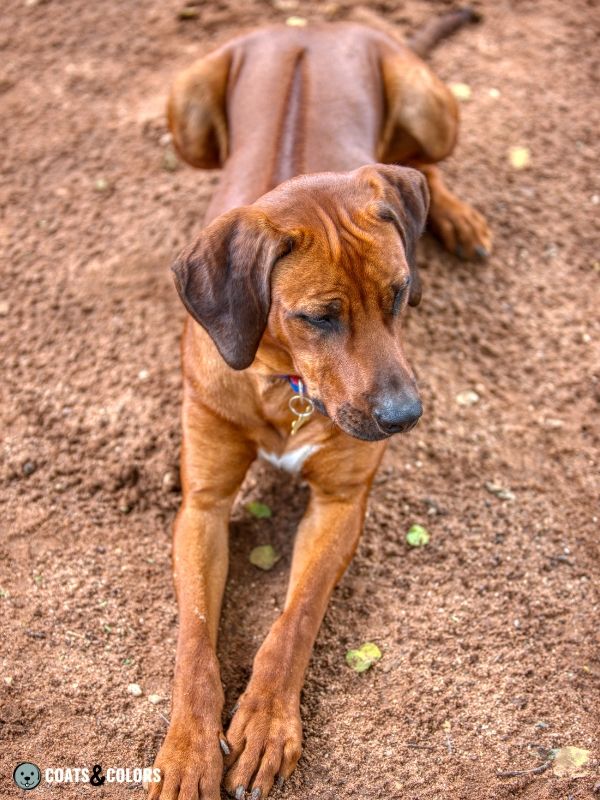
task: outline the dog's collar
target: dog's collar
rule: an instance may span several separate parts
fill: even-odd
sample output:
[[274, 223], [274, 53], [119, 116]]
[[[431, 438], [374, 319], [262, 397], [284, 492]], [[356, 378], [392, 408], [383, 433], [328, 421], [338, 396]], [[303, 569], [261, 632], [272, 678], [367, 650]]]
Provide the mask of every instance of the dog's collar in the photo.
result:
[[299, 394], [302, 382], [299, 375], [287, 375], [283, 377], [288, 380], [288, 381], [294, 393]]
[[287, 403], [290, 410], [295, 417], [291, 425], [291, 435], [293, 435], [298, 431], [300, 427], [308, 421], [314, 412], [314, 405], [311, 399], [307, 396], [305, 386], [303, 381], [299, 375], [281, 375], [280, 377], [287, 380], [294, 393]]

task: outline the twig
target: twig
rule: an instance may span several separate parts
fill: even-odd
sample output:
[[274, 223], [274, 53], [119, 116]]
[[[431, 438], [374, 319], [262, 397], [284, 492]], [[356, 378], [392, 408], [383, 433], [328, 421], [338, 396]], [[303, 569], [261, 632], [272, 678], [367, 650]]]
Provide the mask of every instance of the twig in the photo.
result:
[[406, 746], [413, 749], [433, 750], [436, 749], [432, 746], [427, 745], [423, 745], [411, 742], [407, 742]]
[[446, 744], [448, 752], [448, 754], [452, 755], [453, 753], [453, 746], [452, 739], [449, 733], [447, 733], [446, 738]]
[[541, 774], [551, 767], [553, 760], [549, 760], [537, 767], [525, 770], [505, 771], [496, 771], [497, 777], [504, 778], [520, 777], [526, 775], [536, 775]]

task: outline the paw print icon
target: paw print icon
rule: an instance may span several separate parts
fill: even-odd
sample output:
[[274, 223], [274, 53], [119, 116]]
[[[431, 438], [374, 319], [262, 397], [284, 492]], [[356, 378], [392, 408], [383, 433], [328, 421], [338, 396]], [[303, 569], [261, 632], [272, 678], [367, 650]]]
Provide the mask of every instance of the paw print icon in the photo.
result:
[[30, 790], [36, 788], [39, 784], [41, 780], [41, 773], [39, 767], [32, 763], [28, 762], [23, 762], [18, 764], [13, 773], [13, 778], [18, 787], [25, 790]]

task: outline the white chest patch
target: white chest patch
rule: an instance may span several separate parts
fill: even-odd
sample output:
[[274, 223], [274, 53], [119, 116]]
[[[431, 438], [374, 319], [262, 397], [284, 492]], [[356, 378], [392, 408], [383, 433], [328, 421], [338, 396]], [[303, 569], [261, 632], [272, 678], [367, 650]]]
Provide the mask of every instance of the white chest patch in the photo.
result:
[[306, 444], [279, 456], [259, 448], [259, 456], [279, 468], [287, 471], [291, 473], [298, 473], [307, 459], [320, 448], [320, 445], [312, 444]]

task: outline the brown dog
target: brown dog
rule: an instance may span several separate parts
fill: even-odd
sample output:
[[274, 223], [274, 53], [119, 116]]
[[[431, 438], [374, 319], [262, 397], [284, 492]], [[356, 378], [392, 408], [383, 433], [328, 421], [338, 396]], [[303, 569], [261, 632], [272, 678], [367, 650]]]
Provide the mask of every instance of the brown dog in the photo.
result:
[[[454, 97], [413, 51], [423, 53], [438, 39], [473, 17], [468, 11], [450, 13], [414, 40], [412, 51], [383, 33], [349, 23], [270, 29], [238, 38], [196, 63], [177, 78], [169, 102], [169, 122], [180, 156], [198, 168], [224, 167], [221, 183], [208, 212], [208, 225], [174, 265], [176, 284], [189, 313], [181, 343], [184, 380], [182, 470], [183, 500], [174, 531], [174, 570], [180, 617], [171, 727], [156, 760], [163, 780], [150, 790], [152, 800], [218, 800], [224, 752], [228, 769], [224, 786], [237, 797], [266, 797], [275, 780], [289, 777], [301, 754], [300, 692], [311, 651], [332, 590], [352, 557], [360, 535], [369, 489], [389, 435], [412, 428], [422, 412], [414, 377], [402, 351], [401, 322], [407, 304], [417, 305], [421, 290], [415, 264], [415, 246], [427, 218], [450, 250], [469, 256], [489, 252], [492, 239], [482, 216], [447, 191], [434, 163], [450, 154], [456, 141], [458, 113]], [[251, 462], [260, 454], [306, 477], [312, 496], [297, 535], [285, 608], [255, 656], [251, 679], [236, 709], [225, 740], [222, 727], [223, 695], [215, 649], [222, 596], [228, 568], [228, 518], [235, 495]], [[295, 376], [296, 399], [287, 406], [294, 393], [286, 376]], [[290, 436], [293, 420], [304, 425]]]

